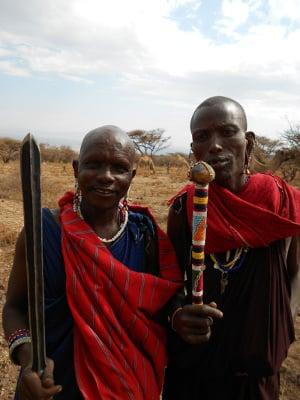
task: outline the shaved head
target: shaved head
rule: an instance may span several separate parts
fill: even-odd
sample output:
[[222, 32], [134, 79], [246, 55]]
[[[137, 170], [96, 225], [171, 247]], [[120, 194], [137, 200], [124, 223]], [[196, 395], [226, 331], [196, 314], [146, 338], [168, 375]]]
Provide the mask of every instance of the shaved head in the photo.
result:
[[106, 125], [95, 129], [91, 131], [86, 134], [83, 140], [80, 148], [79, 161], [82, 154], [88, 149], [95, 146], [99, 145], [103, 146], [111, 144], [113, 141], [120, 149], [125, 148], [128, 155], [128, 159], [134, 161], [135, 157], [135, 149], [134, 144], [130, 138], [127, 133], [118, 127], [113, 125]]
[[197, 118], [200, 110], [207, 107], [223, 107], [225, 106], [235, 110], [235, 112], [240, 114], [242, 125], [244, 130], [246, 131], [247, 129], [247, 120], [245, 112], [242, 106], [236, 101], [230, 98], [225, 97], [221, 96], [215, 96], [209, 98], [205, 100], [197, 107], [192, 116], [190, 124], [191, 129], [191, 131], [193, 126], [194, 122]]

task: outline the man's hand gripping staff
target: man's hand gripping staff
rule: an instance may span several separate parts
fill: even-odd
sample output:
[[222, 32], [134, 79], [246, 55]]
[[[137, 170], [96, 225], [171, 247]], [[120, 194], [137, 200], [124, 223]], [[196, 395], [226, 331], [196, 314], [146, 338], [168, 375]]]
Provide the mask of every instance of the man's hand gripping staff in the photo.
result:
[[215, 173], [212, 167], [206, 163], [202, 161], [196, 163], [191, 167], [190, 178], [195, 184], [195, 190], [193, 200], [192, 242], [191, 252], [192, 282], [192, 305], [186, 305], [182, 308], [177, 310], [173, 316], [173, 328], [184, 340], [192, 344], [200, 344], [209, 340], [211, 333], [211, 327], [214, 318], [221, 319], [223, 315], [221, 311], [217, 309], [217, 305], [213, 302], [207, 305], [203, 305], [203, 272], [205, 268], [205, 255], [204, 251], [206, 235], [207, 219], [208, 190], [209, 184], [215, 177]]

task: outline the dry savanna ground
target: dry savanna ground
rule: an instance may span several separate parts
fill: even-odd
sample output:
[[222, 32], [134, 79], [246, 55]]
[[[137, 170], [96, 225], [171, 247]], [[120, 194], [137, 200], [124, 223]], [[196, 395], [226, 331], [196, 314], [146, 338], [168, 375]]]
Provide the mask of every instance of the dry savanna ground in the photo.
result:
[[[1, 311], [5, 300], [5, 293], [13, 256], [15, 239], [22, 225], [23, 220], [19, 173], [19, 166], [17, 162], [6, 164], [0, 164], [0, 307]], [[167, 216], [167, 210], [166, 199], [170, 198], [187, 180], [186, 171], [182, 171], [175, 168], [171, 169], [168, 175], [165, 168], [158, 168], [155, 175], [145, 170], [140, 170], [135, 179], [130, 194], [130, 198], [133, 202], [144, 205], [151, 204], [152, 209], [159, 223], [165, 228]], [[50, 163], [42, 165], [42, 200], [43, 206], [56, 207], [58, 198], [67, 190], [71, 190], [73, 186], [72, 170], [70, 166]], [[281, 400], [300, 400], [300, 317], [297, 318], [296, 327], [297, 340], [290, 349], [289, 355], [283, 366], [281, 375], [282, 389]], [[8, 360], [6, 344], [3, 335], [2, 327], [0, 323], [0, 400], [7, 400], [12, 398], [16, 378], [17, 370]]]

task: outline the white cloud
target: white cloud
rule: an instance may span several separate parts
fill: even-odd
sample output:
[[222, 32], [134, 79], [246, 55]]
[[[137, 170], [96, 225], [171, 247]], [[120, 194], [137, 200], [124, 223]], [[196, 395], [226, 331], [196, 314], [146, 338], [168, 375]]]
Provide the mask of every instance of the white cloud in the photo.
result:
[[250, 12], [250, 6], [249, 2], [246, 2], [242, 0], [223, 0], [221, 10], [222, 14], [222, 18], [216, 23], [216, 28], [222, 33], [226, 35], [232, 35], [235, 31], [238, 28], [242, 25], [247, 22]]
[[3, 57], [13, 56], [13, 52], [9, 50], [4, 48], [0, 48], [0, 58]]
[[[220, 29], [232, 35], [233, 40], [227, 44], [217, 43], [197, 29], [186, 31], [180, 30], [174, 19], [167, 18], [176, 7], [184, 5], [193, 8], [200, 6], [196, 0], [155, 0], [151, 1], [129, 0], [125, 2], [118, 0], [105, 1], [95, 0], [55, 0], [45, 3], [42, 9], [38, 0], [31, 0], [31, 7], [24, 7], [23, 3], [15, 1], [19, 7], [19, 19], [10, 3], [6, 0], [0, 16], [0, 44], [11, 52], [16, 60], [21, 60], [28, 73], [36, 72], [44, 74], [49, 73], [67, 77], [92, 80], [89, 76], [120, 73], [142, 75], [150, 71], [155, 74], [161, 71], [174, 76], [188, 76], [191, 72], [210, 71], [250, 71], [259, 69], [257, 73], [283, 73], [294, 74], [297, 70], [300, 58], [300, 53], [291, 49], [290, 43], [296, 44], [299, 35], [298, 31], [289, 32], [285, 25], [267, 23], [250, 27], [244, 35], [235, 33], [238, 27], [246, 23], [252, 14], [259, 10], [262, 0], [222, 0], [222, 19], [216, 22]], [[271, 11], [270, 17], [279, 0], [269, 0]], [[10, 63], [15, 62], [9, 57]]]
[[29, 76], [29, 71], [21, 67], [19, 67], [12, 62], [4, 60], [5, 61], [0, 60], [0, 72], [10, 75], [15, 76], [21, 76], [25, 77]]
[[[220, 19], [208, 22], [226, 37], [227, 41], [217, 41], [204, 30], [189, 26], [189, 30], [182, 30], [179, 24], [171, 15], [179, 7], [185, 7], [188, 16], [193, 13], [200, 19], [207, 18], [203, 13], [205, 2], [196, 0], [110, 0], [54, 0], [42, 2], [38, 0], [1, 0], [0, 25], [0, 71], [9, 75], [47, 77], [57, 76], [80, 83], [94, 84], [98, 77], [109, 76], [118, 77], [112, 84], [120, 93], [128, 96], [143, 97], [161, 106], [165, 110], [169, 107], [176, 110], [177, 115], [186, 117], [202, 98], [217, 94], [227, 95], [242, 101], [248, 108], [252, 120], [263, 110], [267, 116], [259, 120], [265, 131], [268, 127], [264, 121], [271, 125], [271, 114], [279, 127], [283, 115], [297, 115], [296, 104], [299, 100], [300, 53], [298, 49], [300, 41], [300, 28], [285, 23], [283, 17], [294, 23], [300, 20], [299, 0], [235, 0], [220, 0]], [[161, 126], [175, 129], [178, 124], [172, 114], [174, 125], [169, 120]]]
[[285, 18], [289, 19], [290, 21], [294, 21], [299, 23], [300, 19], [300, 4], [299, 0], [268, 0], [268, 4], [270, 9], [270, 13], [269, 15], [271, 20], [275, 21], [279, 21]]

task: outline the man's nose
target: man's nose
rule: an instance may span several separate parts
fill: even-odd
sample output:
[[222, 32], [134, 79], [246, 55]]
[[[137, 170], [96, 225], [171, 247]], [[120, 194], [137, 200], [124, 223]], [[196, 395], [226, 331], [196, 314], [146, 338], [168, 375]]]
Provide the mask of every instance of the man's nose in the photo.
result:
[[99, 180], [105, 182], [112, 182], [114, 179], [114, 177], [110, 168], [108, 167], [103, 167], [99, 169], [97, 175], [97, 180]]
[[223, 149], [223, 147], [222, 140], [218, 134], [213, 134], [210, 141], [210, 149], [209, 149], [211, 153], [218, 153], [222, 151]]

